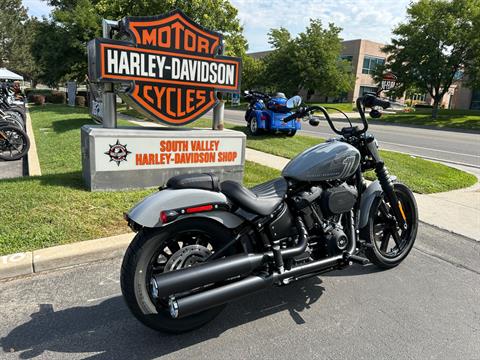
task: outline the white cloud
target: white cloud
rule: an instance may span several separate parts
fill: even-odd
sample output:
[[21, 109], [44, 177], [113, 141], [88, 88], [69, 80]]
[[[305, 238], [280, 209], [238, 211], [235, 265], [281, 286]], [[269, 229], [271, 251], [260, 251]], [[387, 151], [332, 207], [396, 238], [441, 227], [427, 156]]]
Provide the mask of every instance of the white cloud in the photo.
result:
[[53, 8], [49, 6], [45, 0], [23, 0], [23, 4], [28, 10], [28, 14], [31, 16], [35, 16], [39, 18], [43, 16], [48, 16], [50, 13], [52, 9]]
[[405, 19], [407, 6], [411, 0], [310, 0], [288, 0], [273, 2], [269, 0], [230, 0], [238, 8], [240, 17], [245, 29], [245, 34], [249, 43], [249, 51], [261, 51], [269, 48], [267, 33], [272, 28], [285, 27], [294, 35], [304, 30], [308, 23], [310, 18], [320, 18], [325, 25], [331, 22], [343, 29], [341, 36], [345, 39], [361, 38], [381, 42], [388, 42], [391, 37], [391, 31], [394, 26]]

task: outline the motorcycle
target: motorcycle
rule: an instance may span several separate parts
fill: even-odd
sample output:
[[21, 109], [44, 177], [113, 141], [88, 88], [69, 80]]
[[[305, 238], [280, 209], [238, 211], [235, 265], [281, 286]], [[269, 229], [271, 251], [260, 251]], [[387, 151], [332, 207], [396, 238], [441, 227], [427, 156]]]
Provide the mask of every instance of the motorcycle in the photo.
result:
[[0, 85], [0, 160], [9, 161], [17, 160], [26, 155], [29, 149], [30, 143], [29, 139], [25, 131], [25, 110], [23, 102], [15, 98], [14, 94], [11, 90], [10, 85], [5, 83]]
[[[367, 132], [368, 124], [365, 114], [367, 107], [376, 116], [391, 105], [373, 94], [366, 94], [355, 101], [364, 126], [352, 125], [338, 129], [331, 120], [327, 110], [320, 106], [300, 107], [284, 118], [284, 122], [300, 119], [307, 120], [313, 125], [324, 119], [339, 137], [309, 148], [290, 161], [282, 171], [282, 176], [249, 189], [236, 182], [228, 181], [219, 182], [214, 174], [183, 174], [171, 178], [164, 188], [141, 201], [124, 216], [128, 224], [137, 234], [125, 253], [121, 273], [121, 289], [127, 304], [134, 315], [147, 326], [160, 331], [178, 333], [195, 329], [207, 323], [220, 313], [226, 304], [241, 297], [272, 286], [285, 286], [293, 282], [334, 270], [347, 268], [354, 263], [365, 265], [371, 263], [386, 269], [396, 267], [407, 257], [415, 242], [418, 224], [418, 211], [414, 196], [409, 188], [390, 175], [379, 153], [376, 138]], [[373, 169], [378, 179], [367, 185], [362, 173]], [[299, 102], [299, 96], [288, 100], [288, 108], [294, 108]]]
[[[245, 91], [244, 96], [249, 104], [245, 114], [245, 119], [247, 123], [247, 128], [252, 135], [258, 135], [263, 131], [274, 133], [281, 133], [290, 136], [294, 136], [297, 131], [301, 129], [301, 123], [293, 119], [287, 121], [283, 121], [287, 116], [292, 115], [291, 109], [287, 105], [287, 99], [283, 93], [276, 93], [273, 97], [258, 91]], [[299, 100], [301, 103], [301, 98], [297, 97]], [[295, 106], [298, 104], [290, 104]]]

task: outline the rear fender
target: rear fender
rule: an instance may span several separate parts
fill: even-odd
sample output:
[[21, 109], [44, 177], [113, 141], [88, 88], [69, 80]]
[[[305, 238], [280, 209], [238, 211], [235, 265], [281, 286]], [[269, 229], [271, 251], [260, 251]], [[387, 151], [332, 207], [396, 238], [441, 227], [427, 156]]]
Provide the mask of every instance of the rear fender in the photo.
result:
[[[198, 189], [164, 189], [149, 196], [138, 203], [127, 213], [128, 219], [141, 226], [151, 228], [160, 227], [164, 225], [160, 219], [160, 215], [162, 211], [192, 207], [208, 204], [223, 204], [228, 205], [227, 197], [222, 193]], [[219, 210], [214, 211], [184, 215], [179, 216], [175, 221], [191, 217], [205, 217], [216, 221], [228, 228], [235, 228], [244, 222], [244, 219], [228, 211]]]
[[258, 128], [263, 129], [267, 128], [266, 127], [266, 122], [269, 118], [268, 112], [266, 111], [255, 111], [255, 117], [257, 121], [257, 124]]

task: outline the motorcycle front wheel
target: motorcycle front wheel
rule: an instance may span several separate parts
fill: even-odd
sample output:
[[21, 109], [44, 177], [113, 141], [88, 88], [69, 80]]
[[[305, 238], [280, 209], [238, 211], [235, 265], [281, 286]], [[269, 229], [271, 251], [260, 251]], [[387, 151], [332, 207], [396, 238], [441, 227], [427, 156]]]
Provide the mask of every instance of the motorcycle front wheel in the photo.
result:
[[416, 238], [418, 226], [418, 211], [416, 202], [413, 194], [407, 186], [401, 183], [394, 183], [394, 190], [400, 203], [406, 219], [407, 228], [403, 230], [396, 229], [394, 219], [393, 209], [384, 196], [376, 199], [372, 205], [370, 210], [368, 224], [361, 230], [361, 239], [366, 240], [370, 246], [365, 249], [365, 255], [371, 262], [380, 267], [385, 268], [391, 268], [396, 266], [404, 260], [412, 249]]
[[192, 266], [202, 261], [226, 242], [230, 241], [233, 237], [229, 230], [212, 220], [198, 218], [179, 221], [159, 229], [149, 229], [140, 231], [136, 236], [128, 248], [123, 261], [121, 272], [121, 290], [128, 306], [135, 317], [147, 326], [155, 330], [171, 333], [180, 333], [193, 330], [206, 324], [218, 315], [224, 309], [224, 305], [182, 318], [172, 318], [169, 311], [168, 299], [155, 297], [155, 287], [151, 280], [153, 275]]
[[3, 125], [0, 125], [0, 160], [9, 161], [19, 160], [20, 159], [27, 154], [30, 146], [30, 142], [28, 137], [26, 133], [21, 129], [13, 125], [3, 123]]

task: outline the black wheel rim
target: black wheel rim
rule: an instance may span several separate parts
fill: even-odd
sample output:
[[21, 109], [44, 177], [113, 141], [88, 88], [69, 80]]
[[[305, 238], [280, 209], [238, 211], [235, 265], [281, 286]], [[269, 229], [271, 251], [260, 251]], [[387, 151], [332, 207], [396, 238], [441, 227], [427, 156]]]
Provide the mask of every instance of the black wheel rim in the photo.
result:
[[195, 245], [200, 245], [210, 250], [213, 250], [213, 239], [206, 231], [198, 229], [190, 229], [190, 230], [178, 232], [170, 237], [167, 241], [161, 242], [151, 257], [147, 268], [145, 281], [150, 299], [153, 303], [157, 305], [157, 309], [160, 307], [167, 311], [168, 303], [168, 299], [163, 299], [155, 298], [152, 294], [152, 290], [150, 281], [153, 275], [156, 275], [165, 272], [165, 268], [169, 259], [178, 251], [186, 246]]
[[374, 219], [373, 225], [374, 245], [379, 253], [385, 258], [394, 259], [400, 257], [409, 247], [414, 218], [414, 211], [410, 198], [404, 194], [399, 192], [396, 192], [397, 197], [401, 204], [405, 214], [407, 224], [407, 228], [403, 230], [398, 229], [395, 224], [393, 211], [390, 205], [382, 199], [377, 209], [376, 215]]
[[26, 146], [26, 139], [22, 135], [22, 134], [17, 131], [13, 128], [5, 128], [0, 130], [2, 132], [2, 136], [0, 136], [0, 156], [8, 158], [12, 158], [16, 157], [22, 153]]

